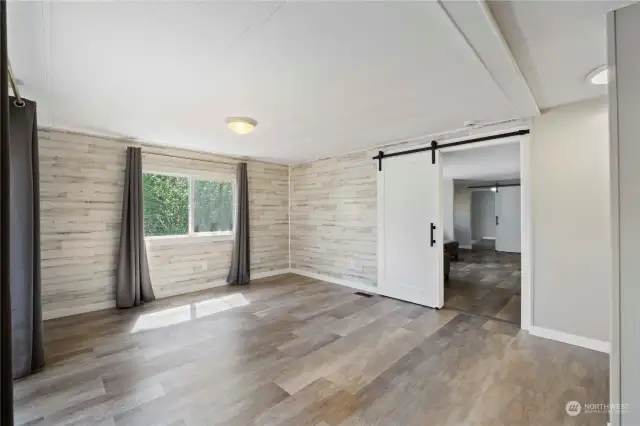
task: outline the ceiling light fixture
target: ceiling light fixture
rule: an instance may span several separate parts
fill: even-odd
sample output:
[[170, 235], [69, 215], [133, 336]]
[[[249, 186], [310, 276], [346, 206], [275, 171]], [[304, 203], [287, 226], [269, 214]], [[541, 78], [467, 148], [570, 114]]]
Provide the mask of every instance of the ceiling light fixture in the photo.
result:
[[603, 85], [608, 84], [609, 80], [609, 71], [607, 65], [603, 65], [593, 70], [588, 74], [586, 78], [588, 82], [592, 84], [599, 85]]
[[258, 124], [256, 120], [250, 118], [244, 117], [230, 117], [226, 119], [226, 121], [229, 129], [238, 134], [247, 134], [252, 132]]

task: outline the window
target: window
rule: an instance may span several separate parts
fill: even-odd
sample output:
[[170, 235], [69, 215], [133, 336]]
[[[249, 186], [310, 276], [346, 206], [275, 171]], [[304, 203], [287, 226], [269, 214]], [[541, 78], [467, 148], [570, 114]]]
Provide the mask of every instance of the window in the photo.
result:
[[144, 202], [144, 226], [145, 236], [185, 235], [189, 233], [189, 177], [152, 174], [145, 174], [143, 176]]
[[143, 173], [144, 201], [144, 227], [145, 237], [200, 235], [233, 235], [234, 205], [233, 183], [229, 180], [213, 180], [190, 176], [183, 176], [148, 173]]
[[231, 232], [233, 229], [233, 194], [231, 182], [222, 182], [207, 180], [193, 180], [194, 189], [193, 198], [194, 211], [193, 222], [193, 232]]

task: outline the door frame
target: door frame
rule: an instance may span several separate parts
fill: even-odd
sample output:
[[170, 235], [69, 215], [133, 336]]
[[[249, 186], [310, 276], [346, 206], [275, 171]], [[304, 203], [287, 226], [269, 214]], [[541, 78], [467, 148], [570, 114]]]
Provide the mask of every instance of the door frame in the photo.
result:
[[[509, 138], [499, 139], [451, 147], [438, 148], [444, 153], [454, 152], [515, 143], [520, 145], [520, 171], [521, 193], [521, 326], [521, 330], [529, 330], [533, 322], [533, 224], [531, 188], [531, 166], [530, 135], [522, 135]], [[453, 139], [442, 142], [448, 143], [457, 141]]]
[[[533, 219], [531, 198], [531, 163], [530, 134], [448, 147], [437, 148], [436, 165], [442, 174], [442, 163], [440, 153], [454, 152], [513, 143], [518, 143], [520, 147], [521, 213], [521, 330], [529, 330], [533, 323], [533, 255]], [[379, 283], [384, 272], [384, 222], [383, 209], [377, 207], [377, 277]], [[384, 186], [379, 178], [378, 165], [375, 164], [377, 176], [377, 206], [384, 206]], [[447, 139], [438, 142], [443, 144], [461, 141], [468, 139], [468, 135], [464, 137]], [[441, 199], [440, 220], [438, 228], [442, 229], [444, 218], [443, 200]], [[400, 152], [408, 147], [401, 146], [388, 149], [384, 153]], [[441, 253], [443, 242], [441, 236], [435, 241]], [[489, 132], [477, 136], [487, 136], [503, 133], [504, 129], [501, 131]], [[426, 147], [429, 143], [425, 142], [410, 147], [412, 148]], [[440, 256], [440, 270], [442, 271], [443, 256]], [[444, 296], [444, 281], [440, 280], [442, 284], [441, 292]], [[440, 190], [441, 198], [444, 191]]]

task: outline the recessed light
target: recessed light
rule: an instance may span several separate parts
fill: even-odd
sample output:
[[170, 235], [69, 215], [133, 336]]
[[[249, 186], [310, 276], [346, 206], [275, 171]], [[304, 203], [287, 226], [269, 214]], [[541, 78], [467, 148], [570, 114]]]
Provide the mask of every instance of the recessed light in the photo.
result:
[[244, 117], [231, 117], [226, 119], [227, 124], [229, 129], [238, 134], [247, 134], [252, 132], [258, 124], [256, 120], [250, 118]]
[[603, 65], [593, 70], [588, 74], [586, 78], [588, 82], [592, 84], [599, 85], [603, 85], [608, 84], [609, 80], [609, 71], [607, 65]]

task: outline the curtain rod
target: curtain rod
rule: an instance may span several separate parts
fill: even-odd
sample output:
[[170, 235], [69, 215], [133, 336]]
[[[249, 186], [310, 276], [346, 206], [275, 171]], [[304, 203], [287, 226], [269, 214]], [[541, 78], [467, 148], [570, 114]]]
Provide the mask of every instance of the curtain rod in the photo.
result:
[[149, 152], [143, 149], [142, 154], [145, 155], [150, 155], [161, 156], [165, 157], [182, 159], [192, 161], [197, 161], [211, 163], [219, 164], [234, 165], [240, 162], [246, 162], [246, 160], [230, 159], [233, 161], [228, 162], [209, 160], [199, 159], [190, 157], [159, 153]]
[[18, 87], [15, 81], [14, 76], [12, 70], [10, 61], [7, 59], [8, 66], [7, 64], [9, 80], [12, 88], [12, 90], [16, 99], [13, 104], [18, 107], [24, 107], [25, 103], [20, 95]]
[[[224, 154], [193, 149], [191, 148], [183, 148], [173, 145], [168, 145], [152, 141], [118, 135], [90, 132], [57, 127], [38, 126], [38, 131], [45, 132], [51, 134], [60, 133], [72, 135], [83, 136], [131, 145], [130, 146], [143, 148], [143, 154], [165, 156], [189, 160], [202, 161], [213, 163], [226, 164], [230, 164], [234, 165], [240, 162], [267, 164], [267, 165], [288, 167], [290, 165], [281, 163], [254, 158], [244, 158], [232, 157]], [[213, 156], [220, 158], [228, 158], [229, 162], [210, 160], [205, 160], [188, 157], [150, 152], [145, 149], [169, 149]]]

